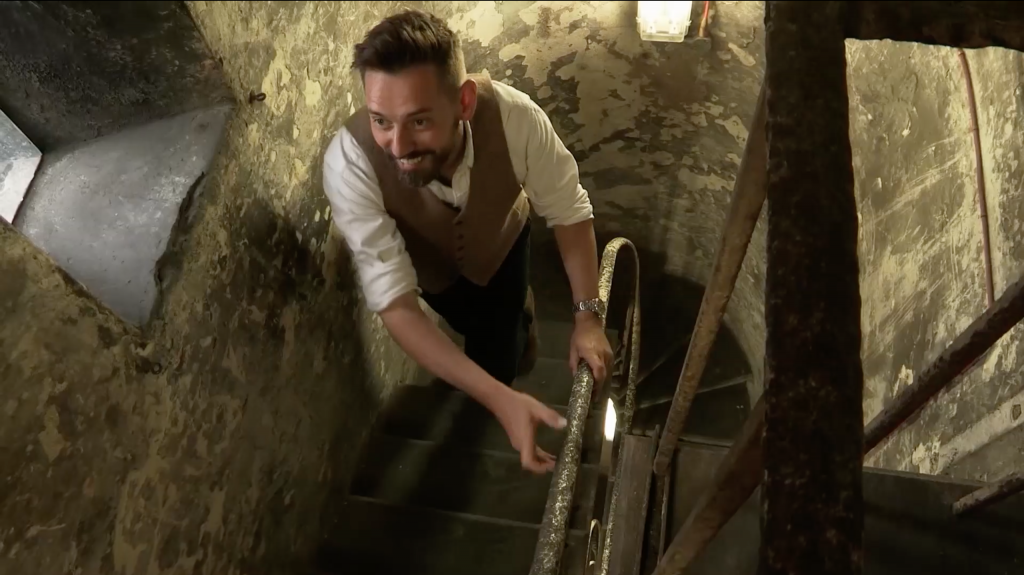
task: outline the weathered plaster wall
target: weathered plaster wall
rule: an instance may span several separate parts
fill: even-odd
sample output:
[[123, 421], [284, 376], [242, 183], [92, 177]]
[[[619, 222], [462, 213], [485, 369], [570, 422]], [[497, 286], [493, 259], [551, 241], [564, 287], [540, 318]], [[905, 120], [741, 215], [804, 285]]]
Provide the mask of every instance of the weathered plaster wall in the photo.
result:
[[[848, 49], [851, 85], [851, 123], [860, 207], [866, 418], [873, 417], [985, 309], [981, 225], [975, 181], [975, 164], [965, 83], [955, 49], [895, 43], [850, 41]], [[1018, 447], [993, 442], [1023, 423], [1024, 387], [1021, 348], [1024, 331], [1018, 326], [953, 387], [868, 458], [869, 464], [928, 473], [943, 473], [984, 480], [996, 478], [1024, 464], [1024, 456]], [[1024, 171], [1021, 163], [1024, 56], [1005, 49], [968, 51], [976, 92], [987, 192], [996, 297], [1024, 271], [1024, 236], [1021, 229]]]
[[[353, 41], [380, 13], [342, 3], [196, 3], [190, 9], [224, 68], [240, 108], [227, 124], [225, 144], [200, 185], [158, 270], [162, 289], [154, 319], [140, 332], [126, 327], [12, 228], [0, 227], [0, 429], [0, 573], [109, 575], [166, 574], [292, 573], [326, 527], [320, 523], [333, 490], [344, 490], [359, 445], [383, 396], [411, 373], [409, 364], [359, 302], [342, 242], [331, 230], [319, 179], [319, 159], [332, 127], [345, 118], [356, 87], [344, 72]], [[246, 101], [250, 89], [267, 93], [266, 102], [250, 106]]]

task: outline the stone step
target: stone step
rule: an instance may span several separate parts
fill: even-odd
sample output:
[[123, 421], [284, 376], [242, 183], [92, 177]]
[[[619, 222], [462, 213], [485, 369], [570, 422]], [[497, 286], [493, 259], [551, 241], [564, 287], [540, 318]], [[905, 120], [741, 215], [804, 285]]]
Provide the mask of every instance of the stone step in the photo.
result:
[[[467, 395], [442, 382], [429, 385], [407, 385], [396, 390], [379, 417], [375, 430], [378, 433], [402, 438], [422, 440], [445, 445], [450, 450], [486, 450], [515, 453], [503, 428], [490, 412]], [[543, 449], [557, 456], [566, 433], [541, 424], [537, 433], [537, 444]], [[596, 463], [599, 458], [601, 438], [598, 433], [588, 433], [582, 452], [582, 463]], [[603, 413], [590, 413], [587, 430], [601, 429]], [[565, 407], [553, 407], [564, 416], [566, 411]]]
[[[522, 470], [518, 455], [513, 452], [454, 450], [445, 445], [378, 434], [370, 439], [362, 464], [356, 473], [351, 490], [351, 494], [389, 503], [436, 509], [533, 524], [541, 522], [553, 474], [539, 475]], [[581, 466], [576, 487], [577, 501], [570, 518], [570, 527], [582, 529], [588, 525], [598, 476], [596, 466]]]
[[556, 359], [540, 358], [530, 373], [517, 379], [512, 388], [528, 394], [546, 404], [555, 407], [564, 407], [568, 406], [573, 380], [573, 376], [569, 368], [568, 361], [564, 359]]
[[[540, 527], [524, 523], [387, 503], [352, 495], [340, 510], [346, 519], [318, 552], [317, 566], [321, 572], [342, 575], [524, 575], [530, 571]], [[583, 572], [580, 566], [586, 540], [586, 531], [573, 530], [568, 533], [562, 573], [575, 575]]]

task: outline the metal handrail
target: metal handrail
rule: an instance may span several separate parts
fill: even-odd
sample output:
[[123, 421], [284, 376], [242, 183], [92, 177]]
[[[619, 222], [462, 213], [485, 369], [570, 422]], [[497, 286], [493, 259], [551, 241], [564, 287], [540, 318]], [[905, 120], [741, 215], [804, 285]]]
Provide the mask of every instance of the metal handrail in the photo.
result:
[[[580, 465], [584, 432], [594, 386], [593, 374], [585, 361], [581, 361], [576, 372], [569, 402], [565, 440], [557, 461], [531, 568], [530, 575], [556, 575], [565, 546], [568, 520]], [[621, 412], [617, 418], [617, 428], [629, 430], [635, 408], [635, 393], [640, 345], [639, 257], [635, 246], [626, 238], [615, 238], [604, 248], [599, 275], [599, 296], [603, 302], [608, 303], [618, 254], [622, 247], [627, 247], [632, 255], [634, 283], [632, 300], [627, 311], [626, 336], [622, 339], [629, 345], [626, 363], [627, 383]], [[601, 565], [599, 575], [607, 574], [618, 489], [621, 465], [617, 463], [603, 536]], [[603, 326], [607, 319], [602, 319]]]

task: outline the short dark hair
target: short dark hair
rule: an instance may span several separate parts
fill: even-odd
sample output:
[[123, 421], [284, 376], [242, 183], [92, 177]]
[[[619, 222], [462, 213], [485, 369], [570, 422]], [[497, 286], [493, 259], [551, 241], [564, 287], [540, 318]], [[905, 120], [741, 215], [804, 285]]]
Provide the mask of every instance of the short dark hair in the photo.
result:
[[374, 70], [394, 74], [415, 66], [429, 64], [437, 67], [443, 83], [456, 90], [461, 86], [465, 72], [464, 59], [459, 38], [447, 25], [444, 20], [432, 14], [416, 10], [408, 10], [388, 17], [372, 28], [361, 43], [356, 44], [352, 68], [358, 70], [363, 79], [367, 70]]

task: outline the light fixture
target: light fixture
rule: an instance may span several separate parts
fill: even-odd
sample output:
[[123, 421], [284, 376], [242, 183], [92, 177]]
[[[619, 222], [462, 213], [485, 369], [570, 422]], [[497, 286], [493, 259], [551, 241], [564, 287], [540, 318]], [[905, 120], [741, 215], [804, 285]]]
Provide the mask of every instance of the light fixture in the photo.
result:
[[605, 436], [608, 441], [612, 441], [614, 438], [616, 430], [617, 418], [614, 405], [611, 399], [608, 399], [604, 428]]
[[690, 17], [692, 6], [692, 1], [650, 1], [638, 0], [637, 28], [643, 41], [681, 42], [685, 39], [690, 23]]

